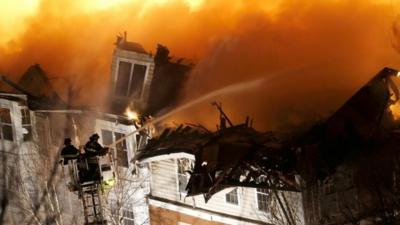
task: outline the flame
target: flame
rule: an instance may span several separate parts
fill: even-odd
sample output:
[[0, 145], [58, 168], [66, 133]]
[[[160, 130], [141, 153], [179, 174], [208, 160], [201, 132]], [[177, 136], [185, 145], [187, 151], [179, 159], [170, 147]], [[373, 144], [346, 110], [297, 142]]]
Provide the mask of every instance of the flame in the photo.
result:
[[399, 120], [400, 118], [400, 103], [398, 100], [397, 102], [389, 106], [389, 109], [392, 115], [394, 120]]
[[139, 119], [139, 114], [135, 111], [129, 106], [130, 107], [127, 107], [124, 113], [124, 115], [128, 117], [128, 119], [134, 121], [138, 121]]

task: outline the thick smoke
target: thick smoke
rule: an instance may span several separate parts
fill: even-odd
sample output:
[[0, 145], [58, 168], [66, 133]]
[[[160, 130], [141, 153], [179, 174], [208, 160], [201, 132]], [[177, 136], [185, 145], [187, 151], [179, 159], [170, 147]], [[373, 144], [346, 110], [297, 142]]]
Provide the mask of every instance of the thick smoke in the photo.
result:
[[[262, 78], [266, 80], [261, 87], [238, 94], [220, 97], [218, 100], [224, 103], [226, 110], [236, 122], [243, 122], [246, 115], [254, 117], [256, 127], [264, 129], [289, 129], [325, 118], [339, 107], [348, 98], [382, 68], [388, 66], [400, 69], [400, 55], [394, 50], [400, 39], [395, 20], [392, 4], [380, 4], [363, 1], [317, 1], [306, 4], [296, 4], [292, 1], [281, 6], [281, 10], [272, 17], [259, 13], [244, 15], [238, 23], [235, 31], [214, 43], [195, 69], [187, 89], [186, 102], [204, 93], [233, 83]], [[198, 107], [182, 114], [181, 121], [189, 121], [195, 118], [211, 127], [217, 116], [211, 109], [205, 110]]]
[[[128, 31], [128, 39], [142, 43], [147, 50], [153, 50], [158, 42], [167, 45], [174, 55], [194, 59], [198, 62], [188, 83], [182, 103], [188, 102], [208, 92], [233, 83], [274, 76], [274, 80], [268, 78], [260, 88], [214, 99], [222, 102], [226, 111], [237, 123], [247, 115], [254, 117], [256, 127], [267, 129], [273, 129], [295, 125], [305, 120], [326, 116], [330, 111], [334, 110], [357, 89], [384, 66], [400, 68], [399, 57], [395, 50], [399, 40], [398, 26], [394, 24], [397, 12], [391, 1], [332, 0], [326, 1], [313, 0], [305, 1], [254, 1], [240, 0], [226, 1], [218, 0], [208, 1], [196, 8], [192, 8], [188, 1], [179, 0], [167, 1], [128, 1], [102, 10], [89, 8], [78, 0], [62, 1], [42, 0], [36, 14], [28, 18], [24, 26], [24, 30], [7, 43], [0, 47], [0, 71], [17, 77], [31, 64], [39, 62], [55, 81], [66, 83], [60, 77], [67, 78], [80, 92], [80, 101], [93, 105], [99, 104], [103, 97], [100, 93], [108, 87], [111, 57], [115, 35], [124, 30]], [[175, 121], [202, 122], [210, 126], [214, 125], [217, 113], [208, 105], [202, 104], [170, 119]]]

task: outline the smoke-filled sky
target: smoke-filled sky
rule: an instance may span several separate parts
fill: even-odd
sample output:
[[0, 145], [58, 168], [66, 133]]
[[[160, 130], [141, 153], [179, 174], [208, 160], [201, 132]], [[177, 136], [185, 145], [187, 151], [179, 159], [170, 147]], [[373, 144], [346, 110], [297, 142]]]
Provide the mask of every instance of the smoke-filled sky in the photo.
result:
[[[155, 52], [156, 43], [167, 45], [173, 55], [194, 59], [197, 63], [186, 87], [182, 103], [189, 101], [210, 91], [235, 83], [264, 78], [265, 82], [260, 87], [215, 99], [223, 102], [224, 108], [236, 123], [248, 115], [254, 117], [256, 126], [263, 129], [273, 129], [292, 126], [304, 120], [323, 116], [335, 109], [358, 88], [383, 67], [388, 66], [400, 69], [400, 2], [395, 0], [195, 0], [32, 0], [0, 0], [0, 71], [17, 79], [30, 64], [39, 63], [56, 82], [62, 76], [81, 89], [83, 101], [99, 102], [102, 97], [99, 93], [107, 87], [112, 53], [115, 37], [119, 32], [128, 31], [128, 40], [139, 42], [149, 51]], [[217, 115], [207, 102], [172, 117], [174, 121], [202, 122], [210, 126], [214, 124]]]

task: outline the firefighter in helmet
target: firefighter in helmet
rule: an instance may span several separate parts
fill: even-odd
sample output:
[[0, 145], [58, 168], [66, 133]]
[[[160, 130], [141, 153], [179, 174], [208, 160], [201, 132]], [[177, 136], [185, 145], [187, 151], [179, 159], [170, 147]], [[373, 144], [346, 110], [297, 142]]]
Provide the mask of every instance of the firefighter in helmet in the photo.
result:
[[68, 162], [74, 160], [79, 159], [80, 153], [78, 149], [74, 146], [73, 147], [72, 142], [70, 138], [65, 138], [64, 143], [64, 147], [61, 151], [61, 157], [63, 158], [64, 164], [64, 165], [68, 165], [67, 167], [70, 181], [67, 184], [69, 190], [73, 191], [77, 190], [77, 182], [74, 175], [74, 171], [73, 164]]
[[101, 146], [98, 142], [99, 138], [100, 138], [98, 134], [96, 133], [92, 135], [91, 135], [88, 142], [85, 144], [84, 149], [85, 151], [84, 158], [87, 164], [85, 165], [87, 165], [86, 169], [81, 171], [81, 182], [99, 180], [101, 176], [100, 174], [98, 162], [98, 158], [95, 156], [101, 156], [106, 154], [109, 148], [105, 148]]
[[65, 138], [64, 143], [64, 147], [61, 151], [61, 156], [64, 160], [64, 165], [68, 164], [68, 161], [71, 160], [78, 159], [79, 155], [80, 155], [79, 151], [76, 147], [72, 145], [72, 142], [70, 138]]
[[90, 135], [89, 141], [86, 143], [85, 147], [86, 157], [91, 157], [101, 155], [99, 156], [104, 155], [107, 153], [108, 149], [101, 146], [98, 142], [99, 138], [100, 138], [98, 134], [96, 133], [91, 136]]

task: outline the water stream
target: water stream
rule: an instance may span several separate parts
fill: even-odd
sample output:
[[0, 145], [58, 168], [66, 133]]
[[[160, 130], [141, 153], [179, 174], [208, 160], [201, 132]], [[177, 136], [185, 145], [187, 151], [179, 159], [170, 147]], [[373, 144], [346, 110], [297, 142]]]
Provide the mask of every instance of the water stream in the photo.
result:
[[[262, 79], [258, 79], [250, 81], [244, 82], [239, 83], [231, 85], [218, 89], [200, 97], [178, 107], [170, 111], [163, 115], [153, 119], [138, 129], [132, 132], [117, 140], [113, 143], [106, 147], [114, 146], [129, 137], [137, 133], [146, 129], [151, 125], [164, 120], [175, 114], [185, 110], [193, 106], [208, 100], [216, 97], [221, 96], [228, 94], [235, 93], [254, 88], [258, 87], [268, 79], [263, 78]], [[275, 76], [270, 76], [268, 80], [272, 79]]]
[[283, 71], [278, 72], [269, 76], [245, 82], [242, 82], [226, 86], [220, 89], [215, 90], [198, 98], [193, 100], [174, 109], [159, 117], [153, 119], [143, 125], [143, 126], [136, 130], [117, 140], [113, 143], [106, 147], [114, 146], [119, 143], [120, 143], [127, 138], [137, 133], [146, 129], [151, 125], [161, 121], [175, 114], [185, 110], [195, 105], [214, 98], [220, 96], [235, 93], [254, 88], [260, 87], [264, 83], [268, 82], [270, 84], [272, 80], [277, 81], [276, 78], [283, 78], [285, 74], [294, 74], [295, 76], [301, 74], [300, 71], [306, 70], [324, 65], [326, 63], [317, 63], [319, 64], [314, 64], [300, 67], [296, 69], [290, 69]]

